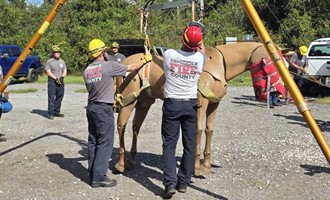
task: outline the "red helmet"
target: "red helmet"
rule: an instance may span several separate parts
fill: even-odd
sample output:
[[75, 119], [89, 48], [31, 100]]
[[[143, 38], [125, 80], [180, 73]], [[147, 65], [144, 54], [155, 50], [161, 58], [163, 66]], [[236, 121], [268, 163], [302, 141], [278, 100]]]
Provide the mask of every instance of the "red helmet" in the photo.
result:
[[203, 36], [202, 30], [197, 26], [188, 26], [183, 33], [182, 37], [182, 41], [185, 46], [190, 49], [196, 49], [200, 47], [202, 42]]

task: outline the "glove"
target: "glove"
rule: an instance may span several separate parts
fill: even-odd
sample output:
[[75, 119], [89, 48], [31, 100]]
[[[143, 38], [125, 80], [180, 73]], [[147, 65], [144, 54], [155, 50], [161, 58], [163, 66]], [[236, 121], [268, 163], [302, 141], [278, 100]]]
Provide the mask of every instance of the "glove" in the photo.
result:
[[152, 55], [149, 53], [147, 53], [143, 58], [143, 63], [145, 64], [152, 61]]
[[60, 77], [56, 77], [55, 82], [57, 83], [55, 84], [61, 85], [62, 84], [61, 79]]
[[303, 73], [307, 74], [307, 68], [303, 68]]
[[193, 21], [189, 23], [188, 26], [188, 27], [191, 26], [196, 26], [200, 28], [204, 36], [205, 34], [204, 29], [206, 28], [204, 26], [201, 22], [197, 21]]

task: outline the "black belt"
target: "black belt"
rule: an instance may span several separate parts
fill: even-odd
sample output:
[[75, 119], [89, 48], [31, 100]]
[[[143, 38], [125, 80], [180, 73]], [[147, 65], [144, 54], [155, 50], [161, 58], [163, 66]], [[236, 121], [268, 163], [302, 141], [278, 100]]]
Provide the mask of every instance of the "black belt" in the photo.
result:
[[113, 103], [109, 103], [94, 101], [89, 101], [89, 104], [93, 104], [102, 105], [113, 106]]
[[172, 101], [177, 102], [182, 102], [191, 101], [195, 101], [198, 99], [194, 98], [185, 98], [181, 99], [171, 98], [165, 98], [164, 101], [169, 101], [170, 103], [170, 101], [174, 102]]

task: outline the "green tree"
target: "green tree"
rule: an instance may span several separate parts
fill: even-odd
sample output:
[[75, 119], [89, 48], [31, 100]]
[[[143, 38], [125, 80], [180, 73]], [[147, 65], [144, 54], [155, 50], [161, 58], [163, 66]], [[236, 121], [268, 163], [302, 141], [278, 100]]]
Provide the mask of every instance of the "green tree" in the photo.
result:
[[[58, 14], [48, 29], [37, 44], [31, 54], [40, 55], [45, 63], [48, 58], [51, 47], [55, 44], [60, 45], [63, 50], [63, 56], [71, 72], [79, 73], [84, 69], [87, 58], [87, 48], [89, 41], [95, 38], [99, 38], [109, 45], [115, 39], [145, 39], [145, 34], [140, 32], [140, 10], [146, 4], [147, 0], [115, 0], [80, 0], [78, 1], [67, 1]], [[316, 38], [330, 36], [330, 15], [328, 1], [318, 0], [253, 0], [253, 4], [273, 40], [282, 46], [296, 48], [301, 45], [307, 45]], [[39, 27], [55, 3], [55, 0], [46, 0], [42, 6], [26, 5], [24, 0], [0, 0], [0, 43], [7, 44], [17, 44], [24, 47]], [[206, 30], [205, 43], [211, 46], [223, 41], [227, 37], [234, 36], [241, 40], [245, 34], [252, 34], [257, 39], [257, 34], [244, 10], [240, 0], [204, 0], [205, 8], [203, 22]], [[191, 7], [164, 10], [152, 10], [148, 16], [148, 32], [154, 44], [174, 48], [179, 48], [182, 31], [192, 18]], [[165, 3], [169, 0], [157, 0], [153, 4]]]

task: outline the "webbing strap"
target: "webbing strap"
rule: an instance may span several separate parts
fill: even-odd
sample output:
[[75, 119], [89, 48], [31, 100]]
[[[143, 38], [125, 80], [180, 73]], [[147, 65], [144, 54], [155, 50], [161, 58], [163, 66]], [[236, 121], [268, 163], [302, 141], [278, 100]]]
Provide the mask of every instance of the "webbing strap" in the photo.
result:
[[[269, 86], [273, 86], [273, 87], [280, 83], [280, 80], [277, 81], [271, 85]], [[259, 90], [263, 92], [264, 91], [268, 89], [266, 88], [258, 88]]]
[[[258, 71], [267, 66], [271, 65], [273, 63], [271, 61], [266, 63], [264, 64], [266, 65], [262, 65], [259, 64], [263, 61], [262, 60], [260, 61], [256, 64], [250, 67], [249, 66], [249, 70], [251, 73], [254, 72]], [[257, 65], [261, 65], [260, 66], [254, 68], [254, 66], [256, 66]]]
[[150, 67], [150, 63], [148, 63], [144, 65], [142, 69], [142, 76], [141, 74], [142, 78], [141, 76], [143, 83], [143, 87], [145, 84], [149, 84]]
[[258, 77], [259, 78], [255, 78], [251, 81], [255, 82], [259, 80], [265, 79], [269, 77], [271, 77], [275, 75], [277, 75], [277, 71], [274, 72], [266, 76]]
[[218, 97], [211, 91], [211, 89], [209, 88], [199, 80], [198, 81], [198, 89], [202, 94], [204, 96], [210, 101], [214, 103], [217, 103], [221, 101], [223, 99]]

